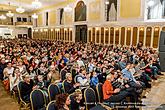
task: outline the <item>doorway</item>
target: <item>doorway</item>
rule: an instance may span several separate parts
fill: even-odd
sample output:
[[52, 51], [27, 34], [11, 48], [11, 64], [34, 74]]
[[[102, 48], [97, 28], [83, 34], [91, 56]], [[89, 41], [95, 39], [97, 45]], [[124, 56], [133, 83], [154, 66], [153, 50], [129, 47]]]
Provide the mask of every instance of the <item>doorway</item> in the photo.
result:
[[76, 33], [75, 40], [76, 42], [80, 42], [87, 43], [87, 25], [76, 25]]

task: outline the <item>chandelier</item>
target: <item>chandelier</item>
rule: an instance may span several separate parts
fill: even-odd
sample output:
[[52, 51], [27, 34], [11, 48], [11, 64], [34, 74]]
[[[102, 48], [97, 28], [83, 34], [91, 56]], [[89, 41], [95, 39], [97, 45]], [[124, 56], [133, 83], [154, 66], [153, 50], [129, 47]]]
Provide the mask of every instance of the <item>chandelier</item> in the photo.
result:
[[1, 20], [5, 20], [6, 18], [6, 17], [3, 13], [0, 17]]
[[[10, 11], [9, 10], [7, 14], [6, 12], [6, 16], [11, 17], [15, 16], [13, 15], [15, 14]], [[10, 1], [9, 3], [9, 8], [10, 6]]]
[[65, 12], [71, 12], [72, 10], [72, 9], [68, 4], [64, 9]]
[[9, 10], [7, 14], [6, 12], [6, 16], [11, 17], [15, 16], [13, 15], [15, 14], [10, 11]]
[[41, 7], [42, 5], [41, 1], [40, 3], [39, 0], [36, 0], [32, 2], [32, 6], [37, 9]]
[[25, 9], [20, 6], [16, 9], [16, 12], [20, 13], [24, 13], [25, 11]]
[[35, 12], [32, 16], [33, 19], [37, 19], [38, 17], [38, 16]]

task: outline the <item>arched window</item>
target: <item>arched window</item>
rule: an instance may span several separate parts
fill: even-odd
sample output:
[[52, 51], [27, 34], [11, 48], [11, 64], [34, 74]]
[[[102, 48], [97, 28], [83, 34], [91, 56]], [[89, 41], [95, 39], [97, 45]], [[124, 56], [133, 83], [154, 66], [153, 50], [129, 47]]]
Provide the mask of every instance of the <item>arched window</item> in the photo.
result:
[[164, 19], [165, 15], [165, 0], [147, 0], [146, 3], [147, 7], [146, 5], [146, 18], [147, 20], [154, 19]]
[[84, 2], [83, 1], [79, 1], [76, 6], [75, 9], [75, 21], [86, 21], [86, 17], [87, 13], [86, 10], [86, 6]]
[[106, 21], [116, 21], [117, 19], [117, 0], [105, 0], [105, 15]]

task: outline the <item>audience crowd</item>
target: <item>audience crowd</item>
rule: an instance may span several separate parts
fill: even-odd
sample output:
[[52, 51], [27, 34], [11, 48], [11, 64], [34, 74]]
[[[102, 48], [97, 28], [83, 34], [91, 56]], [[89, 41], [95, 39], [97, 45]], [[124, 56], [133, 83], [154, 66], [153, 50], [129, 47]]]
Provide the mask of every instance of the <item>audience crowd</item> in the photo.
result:
[[[6, 91], [12, 94], [14, 93], [18, 94], [18, 84], [22, 81], [22, 87], [21, 95], [22, 99], [26, 102], [30, 102], [30, 94], [33, 90], [38, 89], [42, 90], [45, 96], [48, 97], [47, 89], [50, 84], [55, 84], [64, 92], [56, 97], [56, 103], [59, 110], [81, 110], [85, 109], [83, 95], [84, 97], [83, 91], [87, 88], [91, 87], [96, 92], [96, 86], [101, 83], [103, 84], [102, 88], [103, 94], [103, 102], [109, 104], [107, 105], [111, 107], [116, 103], [125, 101], [127, 97], [130, 97], [130, 102], [140, 102], [142, 91], [147, 88], [151, 88], [151, 83], [153, 80], [157, 80], [158, 76], [162, 75], [159, 61], [158, 52], [150, 48], [143, 48], [142, 44], [135, 46], [126, 47], [122, 46], [104, 45], [98, 45], [91, 43], [69, 43], [58, 41], [35, 40], [15, 39], [13, 40], [4, 40], [0, 41], [0, 78], [3, 82]], [[73, 94], [73, 98], [69, 98], [69, 94]]]

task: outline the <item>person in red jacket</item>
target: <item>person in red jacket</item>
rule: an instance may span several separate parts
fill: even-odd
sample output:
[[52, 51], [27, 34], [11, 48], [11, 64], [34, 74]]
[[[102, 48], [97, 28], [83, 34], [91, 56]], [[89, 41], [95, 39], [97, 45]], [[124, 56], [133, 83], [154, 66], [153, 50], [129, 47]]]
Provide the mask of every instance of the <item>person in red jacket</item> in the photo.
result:
[[106, 80], [103, 85], [102, 90], [103, 88], [103, 98], [105, 102], [109, 102], [112, 103], [110, 102], [115, 103], [113, 102], [117, 103], [115, 102], [120, 102], [126, 98], [129, 94], [127, 91], [121, 91], [119, 88], [113, 89], [113, 87], [111, 83], [114, 79], [113, 75], [109, 74], [106, 78]]

